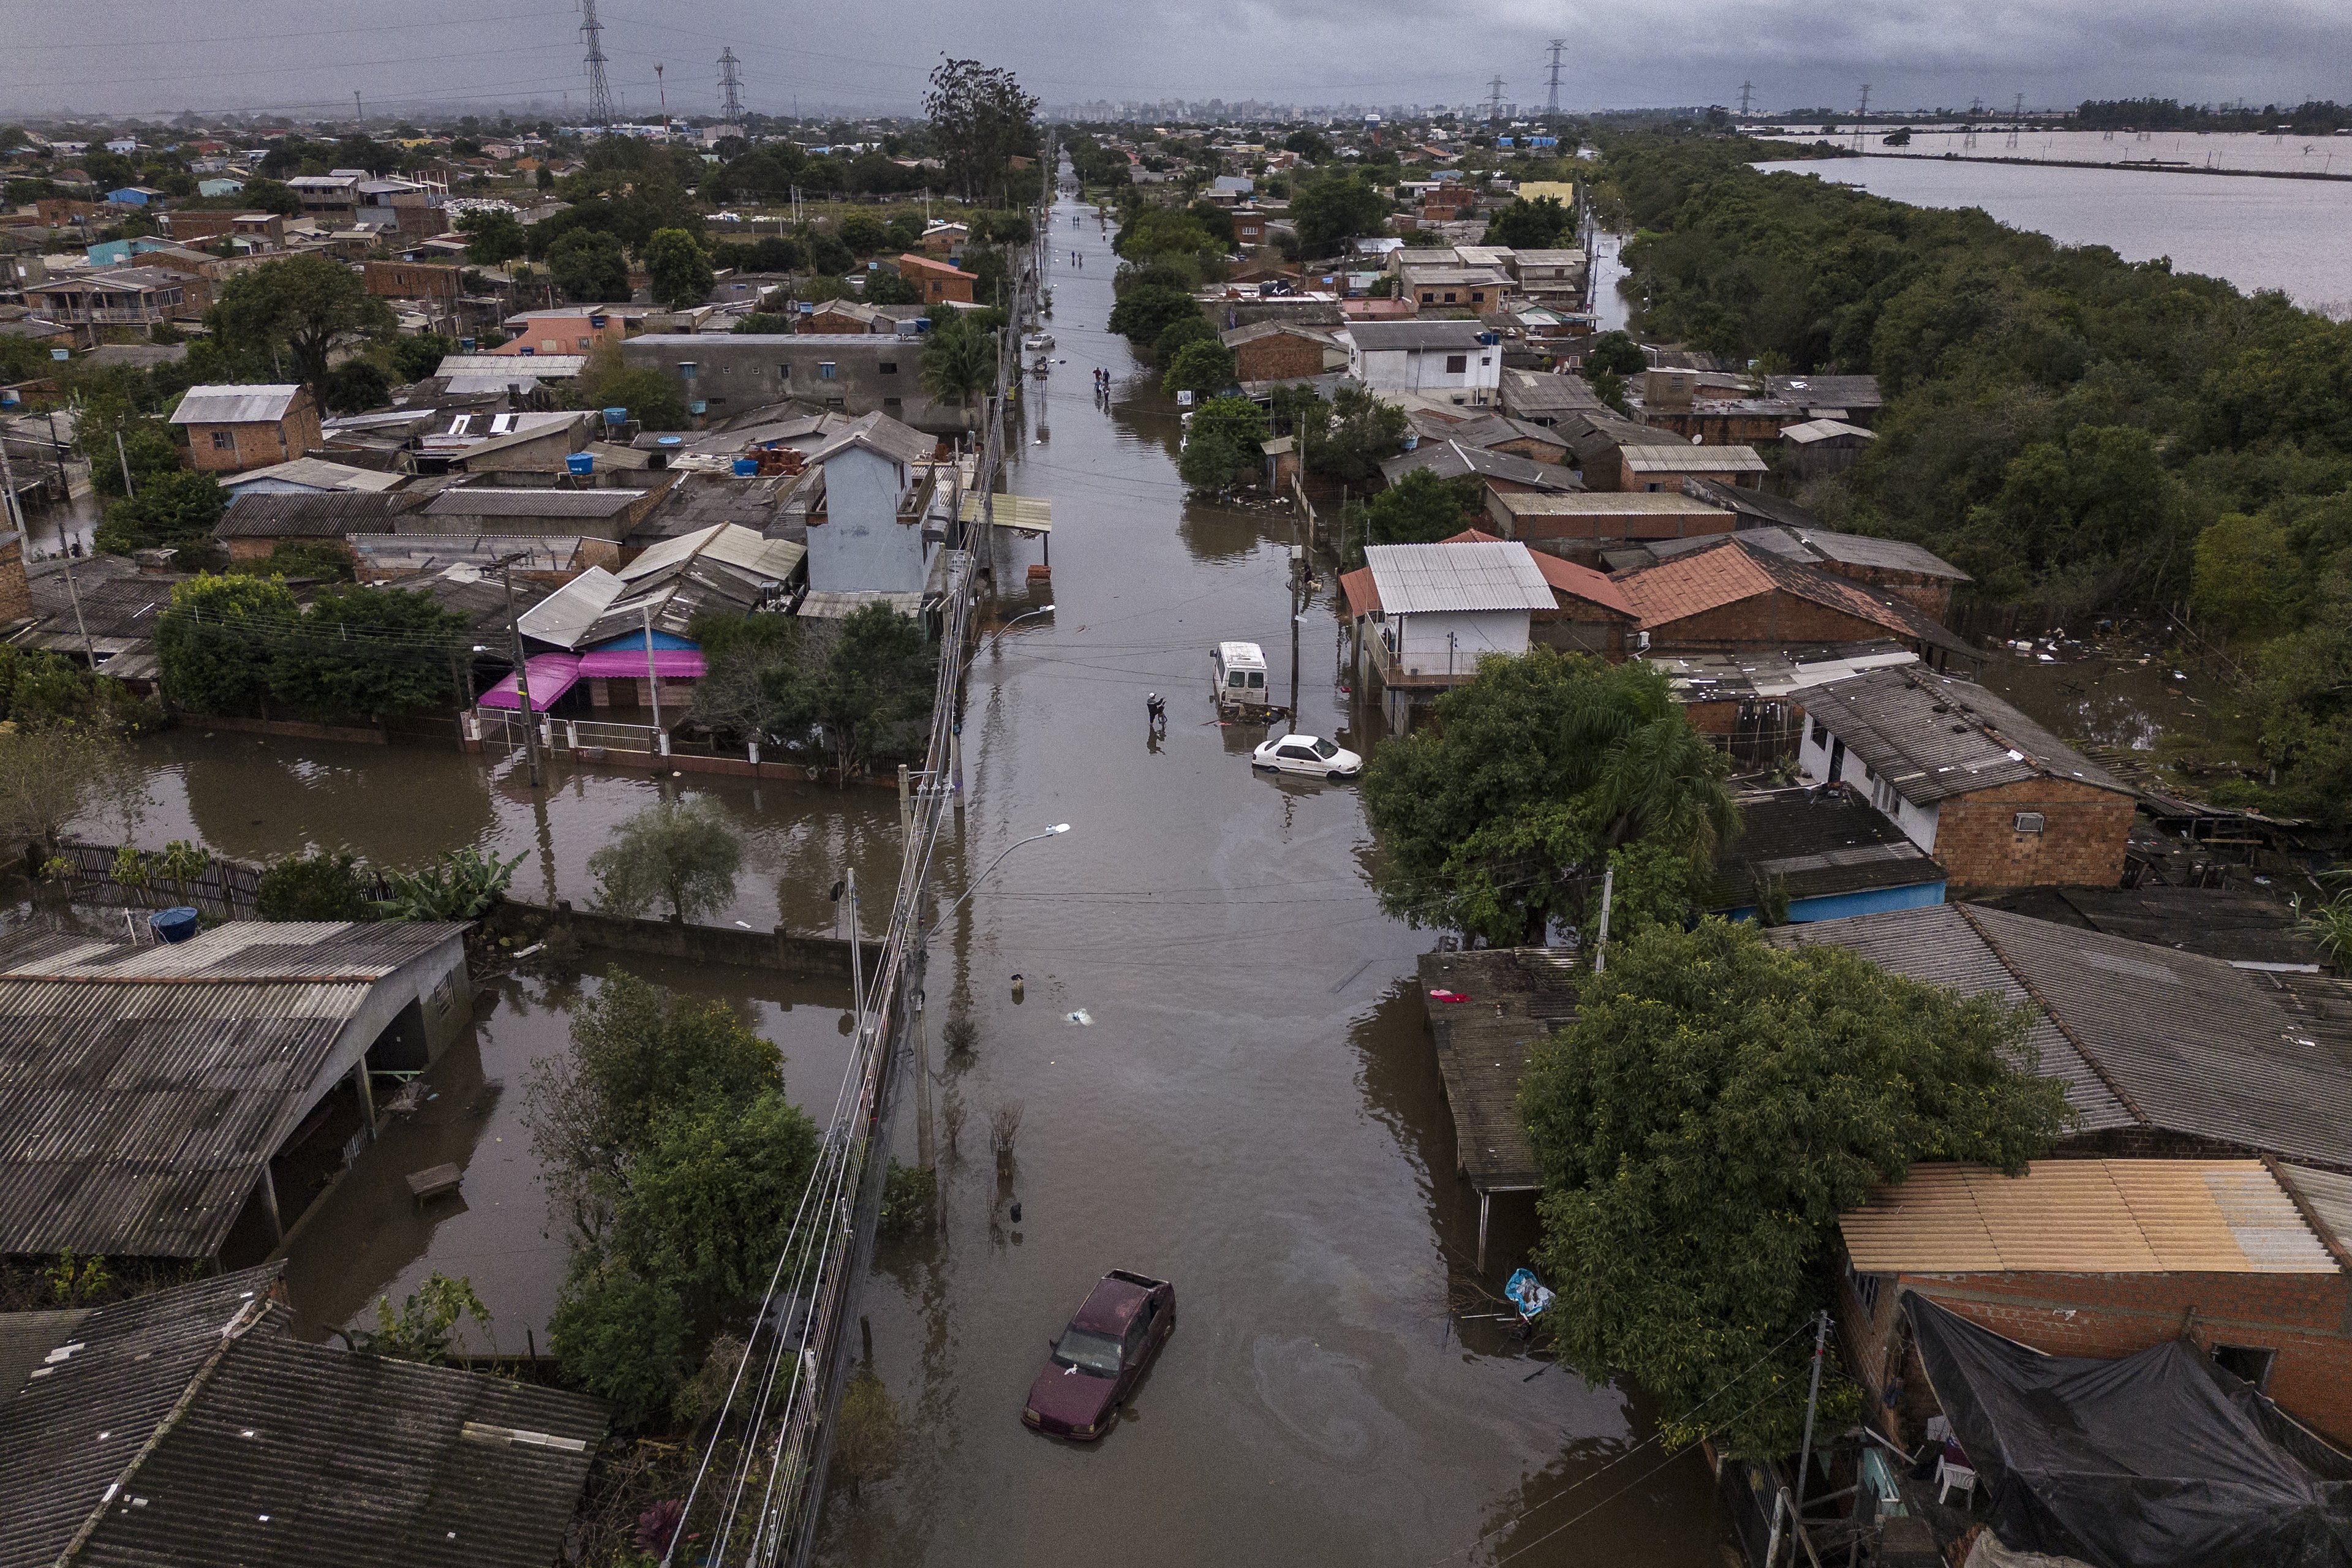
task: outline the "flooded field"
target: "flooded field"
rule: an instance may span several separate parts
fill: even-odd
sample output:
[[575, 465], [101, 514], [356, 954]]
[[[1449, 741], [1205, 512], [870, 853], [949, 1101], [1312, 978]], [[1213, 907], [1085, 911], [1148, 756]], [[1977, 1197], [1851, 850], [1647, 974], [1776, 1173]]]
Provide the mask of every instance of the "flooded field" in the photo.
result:
[[2129, 623], [2081, 639], [2037, 639], [2028, 647], [1996, 646], [1980, 677], [1984, 684], [2064, 738], [2079, 744], [2132, 752], [2176, 786], [2197, 794], [2259, 765], [2260, 710], [2241, 679], [2219, 659], [2184, 659], [2153, 627]]

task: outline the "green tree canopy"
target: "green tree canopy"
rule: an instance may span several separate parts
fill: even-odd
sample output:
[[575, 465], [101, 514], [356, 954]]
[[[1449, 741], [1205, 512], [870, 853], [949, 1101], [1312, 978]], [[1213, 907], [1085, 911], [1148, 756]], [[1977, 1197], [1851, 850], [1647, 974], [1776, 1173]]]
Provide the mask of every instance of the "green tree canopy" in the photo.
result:
[[591, 350], [581, 373], [563, 390], [562, 396], [566, 406], [589, 409], [625, 407], [648, 431], [680, 430], [689, 427], [690, 415], [677, 387], [666, 374], [650, 367], [630, 367], [624, 360], [618, 344], [608, 340]]
[[268, 693], [272, 649], [289, 626], [298, 622], [301, 612], [291, 592], [281, 583], [246, 576], [205, 575], [173, 585], [169, 611], [163, 616], [156, 634], [163, 694], [173, 705], [199, 712], [241, 714], [257, 709]]
[[937, 658], [919, 622], [883, 605], [863, 605], [842, 621], [838, 634], [820, 661], [806, 657], [770, 666], [762, 672], [766, 697], [783, 725], [822, 725], [843, 783], [887, 749], [898, 747], [902, 755], [919, 751], [922, 728], [931, 716]]
[[576, 302], [616, 301], [629, 298], [627, 258], [617, 237], [598, 229], [574, 228], [554, 240], [546, 257], [550, 277], [567, 300]]
[[1189, 487], [1199, 492], [1223, 492], [1263, 468], [1263, 447], [1270, 433], [1265, 413], [1246, 397], [1218, 397], [1202, 404], [1191, 416], [1178, 472]]
[[921, 290], [914, 282], [897, 271], [883, 270], [868, 274], [863, 296], [866, 302], [877, 305], [918, 305], [923, 302]]
[[936, 321], [921, 350], [920, 375], [925, 391], [932, 397], [969, 410], [976, 399], [995, 387], [1000, 353], [995, 334], [960, 312], [950, 312]]
[[318, 254], [266, 262], [228, 278], [205, 320], [226, 350], [282, 363], [287, 374], [317, 388], [326, 384], [331, 353], [338, 345], [362, 339], [387, 340], [396, 332], [397, 320], [387, 303], [368, 294], [360, 277], [341, 263]]
[[1011, 71], [943, 55], [931, 75], [924, 101], [933, 147], [945, 161], [949, 184], [966, 200], [993, 205], [1030, 194], [1013, 189], [1013, 158], [1035, 156], [1038, 142], [1034, 119], [1038, 100], [1024, 91]]
[[453, 661], [470, 657], [466, 616], [443, 608], [425, 592], [342, 584], [316, 592], [291, 632], [270, 649], [268, 680], [273, 697], [298, 712], [319, 719], [360, 717], [378, 721], [454, 699]]
[[[1749, 925], [1706, 920], [1692, 930], [1657, 923], [1612, 948], [1606, 973], [1583, 981], [1576, 1022], [1531, 1053], [1520, 1108], [1545, 1177], [1538, 1268], [1556, 1293], [1547, 1315], [1564, 1361], [1597, 1383], [1622, 1370], [1672, 1413], [1704, 1412], [1667, 1428], [1668, 1442], [1683, 1445], [1711, 1430], [1732, 1452], [1775, 1457], [1796, 1447], [1807, 1393], [1810, 1313], [1827, 1304], [1834, 1219], [1921, 1160], [1978, 1161], [2013, 1174], [2048, 1146], [2067, 1118], [2062, 1086], [2031, 1075], [2022, 1010], [1905, 980], [1827, 943], [1780, 952]], [[1823, 1417], [1831, 1431], [1853, 1419], [1859, 1399], [1842, 1377], [1824, 1382]]]
[[[1582, 928], [1597, 904], [1605, 868], [1619, 867], [1619, 898], [1640, 897], [1635, 884], [1683, 878], [1708, 865], [1717, 846], [1739, 829], [1724, 757], [1691, 728], [1661, 672], [1641, 660], [1619, 666], [1538, 646], [1522, 658], [1480, 658], [1475, 679], [1438, 699], [1435, 722], [1377, 748], [1365, 774], [1365, 807], [1386, 856], [1374, 880], [1384, 909], [1413, 924], [1451, 928], [1500, 945], [1540, 942], [1554, 920]], [[1629, 857], [1628, 848], [1644, 844], [1664, 853]]]
[[706, 254], [692, 234], [681, 228], [656, 229], [644, 247], [643, 257], [655, 301], [675, 311], [703, 302], [709, 295], [716, 279]]
[[356, 357], [331, 369], [324, 383], [322, 400], [330, 412], [345, 415], [363, 413], [382, 406], [389, 401], [391, 383], [384, 370], [373, 361]]
[[1164, 285], [1142, 284], [1122, 289], [1114, 306], [1108, 321], [1109, 331], [1122, 335], [1139, 349], [1153, 344], [1166, 328], [1188, 316], [1200, 317], [1200, 309], [1187, 290]]
[[627, 818], [590, 858], [589, 868], [598, 883], [601, 906], [625, 915], [635, 915], [649, 907], [667, 902], [671, 921], [678, 923], [722, 910], [732, 897], [742, 855], [741, 841], [709, 803], [682, 804], [666, 799]]
[[1357, 173], [1337, 172], [1298, 185], [1292, 198], [1291, 212], [1303, 252], [1310, 257], [1330, 254], [1349, 239], [1381, 233], [1390, 209], [1389, 203]]
[[1518, 249], [1558, 249], [1573, 228], [1574, 214], [1556, 197], [1547, 195], [1529, 200], [1518, 197], [1493, 215], [1483, 239], [1484, 245]]
[[1485, 482], [1474, 474], [1454, 479], [1444, 479], [1429, 468], [1413, 469], [1373, 499], [1365, 510], [1367, 542], [1378, 544], [1431, 543], [1451, 537], [1484, 520]]
[[93, 540], [100, 552], [126, 555], [137, 550], [165, 546], [180, 549], [199, 564], [216, 554], [212, 533], [226, 508], [228, 497], [212, 475], [174, 469], [150, 473], [139, 481], [137, 495], [110, 503]]
[[1613, 329], [1597, 335], [1584, 357], [1583, 367], [1588, 376], [1600, 373], [1608, 373], [1622, 376], [1640, 374], [1649, 368], [1647, 357], [1637, 342], [1622, 330]]
[[1164, 366], [1171, 364], [1176, 353], [1188, 344], [1197, 342], [1222, 342], [1220, 334], [1196, 309], [1178, 317], [1162, 329], [1150, 345], [1155, 363]]
[[524, 229], [513, 213], [500, 209], [478, 209], [466, 213], [457, 222], [457, 231], [467, 237], [467, 259], [477, 267], [501, 267], [526, 255], [528, 247]]
[[1235, 385], [1237, 371], [1234, 353], [1220, 342], [1213, 339], [1185, 342], [1169, 363], [1160, 382], [1163, 393], [1172, 397], [1179, 392], [1216, 393]]

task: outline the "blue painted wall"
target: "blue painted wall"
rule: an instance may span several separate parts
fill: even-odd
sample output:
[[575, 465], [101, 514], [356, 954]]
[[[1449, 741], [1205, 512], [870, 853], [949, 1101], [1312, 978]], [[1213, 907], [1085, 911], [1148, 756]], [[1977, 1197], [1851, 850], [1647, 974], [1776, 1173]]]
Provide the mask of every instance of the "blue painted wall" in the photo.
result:
[[[1788, 923], [1806, 923], [1858, 915], [1932, 906], [1944, 901], [1947, 884], [1943, 880], [1894, 888], [1875, 889], [1790, 901]], [[1758, 912], [1752, 905], [1726, 911], [1727, 918], [1733, 920], [1753, 920]]]

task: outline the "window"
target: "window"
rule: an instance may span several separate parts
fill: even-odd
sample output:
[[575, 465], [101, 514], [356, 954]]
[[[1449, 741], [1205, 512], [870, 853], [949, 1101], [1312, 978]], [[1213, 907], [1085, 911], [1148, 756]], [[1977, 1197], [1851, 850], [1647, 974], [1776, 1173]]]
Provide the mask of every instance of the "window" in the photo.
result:
[[1444, 297], [1445, 303], [1455, 303], [1458, 296], [1453, 291], [1447, 291]]
[[2014, 831], [2020, 834], [2040, 834], [2044, 831], [2045, 820], [2043, 814], [2037, 812], [2021, 812], [2015, 813], [2013, 824]]
[[1482, 366], [1490, 366], [1493, 363], [1491, 355], [1482, 355], [1480, 361]]
[[230, 450], [234, 448], [235, 443], [234, 433], [225, 430], [214, 430], [210, 435], [211, 446], [215, 450]]
[[778, 380], [784, 382], [789, 382], [791, 378], [792, 365], [788, 363], [778, 363], [777, 369]]
[[837, 378], [837, 364], [834, 362], [820, 362], [817, 368], [819, 379], [833, 380]]
[[1824, 723], [1817, 718], [1812, 721], [1811, 728], [1811, 742], [1817, 747], [1826, 745], [1828, 742], [1828, 731]]
[[894, 415], [903, 407], [902, 399], [896, 397], [887, 397], [883, 399], [884, 410]]
[[697, 362], [680, 362], [677, 368], [681, 378], [689, 382], [695, 380], [699, 373]]
[[1448, 355], [1445, 362], [1445, 374], [1465, 374], [1467, 366], [1467, 355]]
[[879, 363], [878, 367], [879, 374], [886, 375], [895, 375], [898, 372], [898, 365], [896, 362], [884, 361]]
[[1869, 1317], [1874, 1320], [1877, 1313], [1881, 1279], [1881, 1276], [1856, 1270], [1850, 1258], [1846, 1266], [1848, 1282]]
[[577, 339], [578, 348], [583, 352], [589, 351], [593, 346], [593, 338], [587, 336], [582, 336]]
[[2252, 1385], [2258, 1392], [2265, 1391], [2274, 1365], [2276, 1350], [2215, 1343], [2210, 1354], [2215, 1364]]
[[1425, 304], [1435, 304], [1435, 296], [1433, 292], [1428, 291], [1423, 291], [1421, 297], [1421, 303]]
[[1896, 816], [1898, 809], [1898, 795], [1891, 781], [1884, 777], [1872, 780], [1872, 799], [1874, 805], [1883, 813], [1891, 817]]

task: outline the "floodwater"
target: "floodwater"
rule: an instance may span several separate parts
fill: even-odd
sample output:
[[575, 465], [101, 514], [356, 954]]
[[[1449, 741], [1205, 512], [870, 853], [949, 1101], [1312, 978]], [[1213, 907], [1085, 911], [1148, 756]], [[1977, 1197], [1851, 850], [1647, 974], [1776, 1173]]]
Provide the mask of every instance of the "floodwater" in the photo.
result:
[[[2222, 278], [2243, 290], [2280, 289], [2299, 304], [2342, 320], [2352, 316], [2352, 258], [2341, 240], [2352, 228], [2352, 182], [2236, 177], [2063, 166], [2031, 167], [1914, 157], [1874, 156], [1758, 165], [1765, 171], [1811, 174], [1916, 205], [1948, 208], [1979, 207], [2008, 226], [2047, 235], [2063, 245], [2104, 245], [2131, 262], [2170, 257], [2175, 271]], [[2319, 139], [2320, 150], [2352, 167], [2352, 137]], [[2006, 155], [1988, 135], [1978, 149]], [[2270, 144], [2284, 139], [2253, 137], [2243, 139]]]
[[[1245, 759], [1265, 728], [1219, 728], [1209, 698], [1209, 647], [1222, 638], [1262, 643], [1281, 690], [1297, 672], [1302, 730], [1358, 742], [1336, 675], [1338, 628], [1326, 588], [1296, 623], [1286, 580], [1289, 516], [1189, 503], [1174, 471], [1178, 416], [1105, 323], [1115, 262], [1091, 212], [1063, 203], [1051, 238], [1057, 364], [1025, 408], [1012, 486], [1055, 503], [1051, 585], [1026, 584], [1041, 545], [1006, 542], [1003, 615], [1052, 602], [977, 656], [965, 725], [970, 796], [950, 886], [1027, 834], [1066, 820], [1070, 834], [1017, 850], [935, 940], [927, 991], [938, 1104], [964, 1115], [959, 1151], [942, 1155], [943, 1217], [936, 1237], [882, 1244], [857, 1308], [910, 1435], [893, 1480], [828, 1499], [821, 1558], [838, 1564], [1142, 1561], [1162, 1563], [1431, 1562], [1715, 1563], [1719, 1524], [1703, 1463], [1647, 1448], [1593, 1479], [1653, 1429], [1639, 1400], [1525, 1359], [1482, 1323], [1450, 1323], [1448, 1300], [1471, 1286], [1476, 1226], [1411, 975], [1430, 937], [1381, 914], [1365, 879], [1374, 851], [1353, 786], [1259, 778]], [[1075, 1447], [1026, 1431], [1018, 1414], [1048, 1342], [1101, 1273], [1120, 1267], [1174, 1281], [1180, 1326], [1123, 1422], [1098, 1445]], [[1494, 1290], [1533, 1238], [1531, 1205], [1498, 1201], [1486, 1286]], [[980, 1030], [975, 1052], [941, 1062], [935, 1026], [961, 995]], [[990, 1112], [1021, 1108], [1015, 1163], [1001, 1174], [987, 1150]], [[915, 1158], [910, 1094], [900, 1093], [896, 1153]], [[1169, 698], [1166, 738], [1148, 734], [1145, 693]], [[1110, 407], [1090, 395], [1097, 365], [1117, 378]]]
[[[2150, 163], [2172, 168], [2231, 170], [2301, 175], [2352, 175], [2352, 136], [2267, 134], [2255, 132], [2116, 132], [2019, 129], [2012, 142], [2008, 129], [1914, 128], [1911, 142], [1898, 150], [1884, 146], [1885, 126], [1874, 126], [1864, 140], [1867, 152], [1913, 158], [1989, 157], [2062, 163]], [[1822, 138], [1800, 134], [1787, 139], [1809, 144]], [[1832, 140], [1853, 142], [1851, 131]]]

